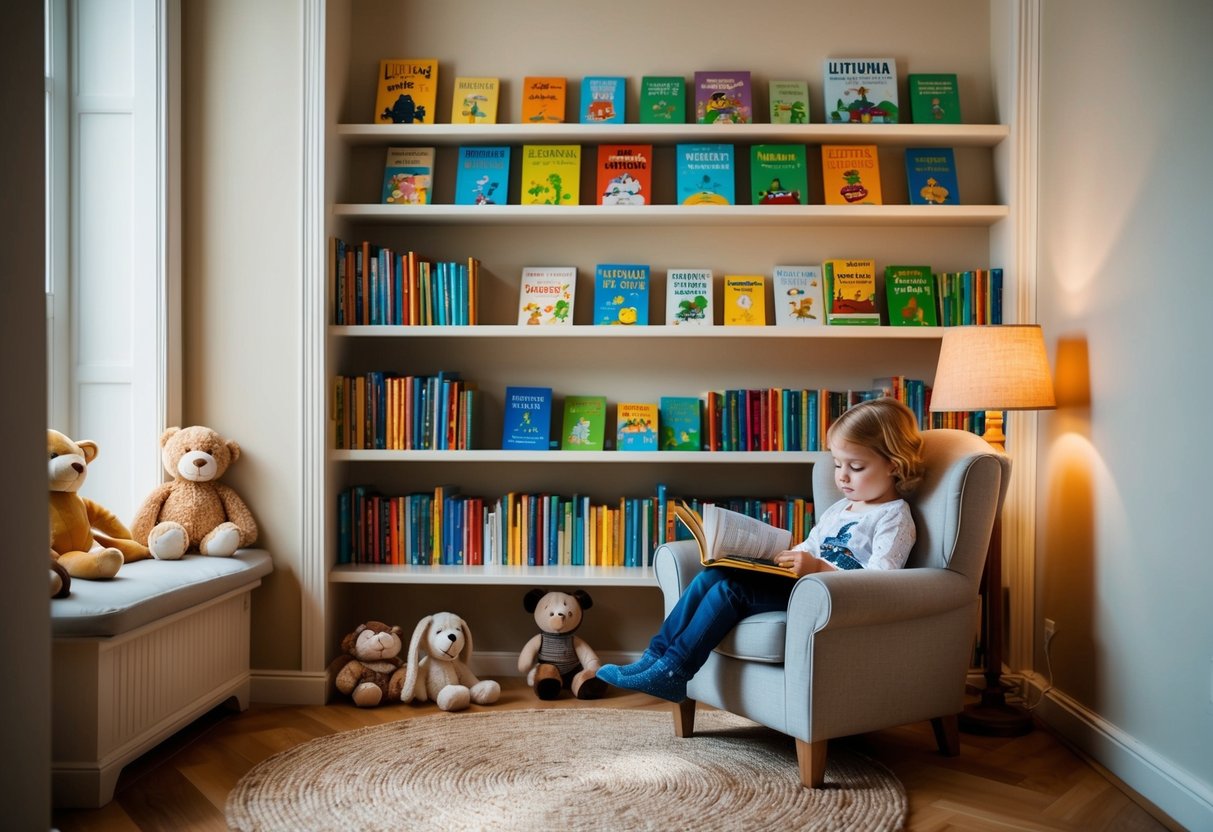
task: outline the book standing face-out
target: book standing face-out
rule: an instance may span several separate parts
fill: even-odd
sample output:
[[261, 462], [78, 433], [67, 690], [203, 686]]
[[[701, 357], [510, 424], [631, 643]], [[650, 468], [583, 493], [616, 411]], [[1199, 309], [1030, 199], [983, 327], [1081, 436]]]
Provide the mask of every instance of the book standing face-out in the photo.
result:
[[598, 205], [643, 205], [651, 203], [652, 145], [607, 145], [598, 145], [597, 172]]
[[891, 58], [827, 58], [824, 63], [823, 84], [823, 102], [827, 123], [899, 123], [896, 61]]
[[657, 436], [659, 413], [657, 403], [648, 403], [620, 402], [617, 406], [617, 426], [616, 451], [656, 451], [658, 447]]
[[723, 324], [727, 326], [766, 326], [765, 277], [761, 275], [726, 275], [724, 279], [724, 290], [722, 306], [723, 312]]
[[832, 325], [880, 325], [880, 316], [876, 301], [876, 278], [875, 261], [871, 259], [830, 259], [823, 263], [824, 286], [828, 300], [827, 324]]
[[598, 264], [595, 271], [594, 298], [594, 325], [607, 325], [624, 326], [645, 325], [649, 322], [650, 268], [648, 264]]
[[576, 266], [561, 267], [523, 267], [521, 279], [518, 324], [532, 326], [555, 325], [572, 326], [576, 284]]
[[807, 205], [807, 176], [804, 145], [786, 144], [751, 145], [751, 196], [753, 205]]
[[752, 99], [751, 76], [750, 71], [697, 71], [694, 75], [695, 103], [695, 122], [701, 124], [747, 124], [752, 122]]
[[903, 266], [891, 265], [885, 267], [885, 286], [889, 323], [893, 326], [934, 326], [938, 325], [935, 289], [935, 279], [929, 266]]
[[563, 77], [525, 77], [523, 83], [521, 111], [522, 122], [530, 124], [555, 123], [563, 123], [565, 119], [567, 80]]
[[882, 204], [882, 193], [879, 168], [878, 149], [877, 145], [821, 145], [825, 205], [835, 205]]
[[479, 77], [456, 77], [452, 99], [451, 124], [496, 124], [497, 116], [500, 82], [499, 78]]
[[520, 205], [579, 205], [581, 150], [580, 145], [522, 145]]
[[666, 325], [675, 326], [713, 326], [712, 284], [713, 274], [710, 269], [671, 269], [667, 271], [666, 296]]
[[909, 202], [913, 204], [952, 205], [960, 204], [958, 184], [953, 148], [906, 148], [905, 161]]
[[397, 205], [424, 205], [430, 203], [435, 152], [434, 147], [389, 147], [386, 157], [381, 198], [382, 203]]
[[374, 124], [390, 124], [435, 123], [438, 74], [438, 61], [433, 59], [385, 59], [380, 62]]
[[822, 326], [825, 322], [825, 310], [823, 304], [823, 286], [821, 266], [777, 266], [773, 269], [773, 299], [775, 310], [775, 325], [780, 326]]
[[962, 124], [957, 75], [953, 73], [913, 74], [906, 76], [910, 102], [911, 118], [913, 123]]
[[683, 205], [735, 205], [735, 182], [734, 149], [733, 144], [677, 144], [675, 151], [677, 170], [676, 175], [677, 203]]
[[606, 419], [606, 396], [584, 395], [568, 395], [564, 399], [561, 444], [561, 450], [583, 450], [600, 451], [604, 449], [604, 443]]
[[659, 124], [663, 123], [682, 124], [686, 122], [686, 85], [685, 78], [681, 76], [643, 76], [641, 83], [639, 102], [638, 122], [644, 124]]
[[464, 146], [459, 148], [459, 154], [454, 199], [455, 205], [485, 205], [508, 204], [509, 167], [511, 150], [509, 146]]
[[778, 80], [770, 80], [769, 87], [770, 124], [808, 124], [809, 102], [808, 86], [807, 81]]
[[704, 505], [702, 516], [684, 502], [671, 507], [674, 517], [690, 531], [700, 550], [701, 563], [705, 566], [730, 567], [781, 575], [795, 579], [800, 576], [790, 569], [776, 564], [773, 559], [792, 545], [791, 532], [768, 524], [761, 520], [708, 503]]
[[550, 440], [552, 397], [552, 388], [510, 386], [505, 389], [502, 448], [506, 450], [550, 450]]
[[665, 396], [659, 400], [659, 448], [663, 451], [701, 451], [702, 412], [700, 399], [693, 397]]
[[581, 95], [580, 122], [591, 124], [621, 124], [625, 122], [625, 93], [626, 81], [624, 77], [610, 76], [587, 76], [582, 79]]

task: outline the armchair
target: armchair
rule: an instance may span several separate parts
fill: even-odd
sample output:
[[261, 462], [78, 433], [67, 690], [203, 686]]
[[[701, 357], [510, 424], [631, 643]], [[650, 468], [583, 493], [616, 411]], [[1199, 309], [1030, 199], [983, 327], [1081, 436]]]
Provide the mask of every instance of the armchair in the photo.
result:
[[[688, 685], [688, 699], [674, 706], [675, 735], [692, 737], [697, 700], [737, 714], [795, 738], [802, 784], [811, 789], [823, 783], [828, 739], [930, 719], [940, 751], [949, 756], [959, 753], [957, 717], [961, 710], [979, 609], [979, 584], [995, 517], [1005, 496], [1011, 463], [979, 437], [959, 430], [924, 431], [925, 478], [909, 501], [916, 524], [917, 540], [904, 570], [852, 570], [805, 576], [796, 583], [786, 611], [747, 617], [726, 637]], [[701, 566], [695, 542], [681, 541], [661, 545], [655, 556], [655, 568], [667, 615]], [[813, 471], [813, 496], [818, 512], [842, 497], [834, 486], [832, 464], [816, 464]]]

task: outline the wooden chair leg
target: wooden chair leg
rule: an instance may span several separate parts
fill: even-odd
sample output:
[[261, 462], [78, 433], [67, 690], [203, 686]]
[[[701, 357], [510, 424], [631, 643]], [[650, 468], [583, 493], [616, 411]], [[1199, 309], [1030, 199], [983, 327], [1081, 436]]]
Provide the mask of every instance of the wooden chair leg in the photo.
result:
[[818, 788], [823, 784], [826, 765], [828, 741], [824, 740], [811, 743], [796, 739], [796, 751], [800, 775], [803, 786], [810, 789]]
[[674, 727], [675, 736], [682, 738], [692, 737], [694, 730], [694, 722], [696, 707], [696, 700], [685, 699], [673, 705]]
[[958, 722], [958, 713], [947, 716], [932, 718], [931, 723], [939, 750], [942, 755], [950, 757], [958, 756], [960, 752], [960, 746]]

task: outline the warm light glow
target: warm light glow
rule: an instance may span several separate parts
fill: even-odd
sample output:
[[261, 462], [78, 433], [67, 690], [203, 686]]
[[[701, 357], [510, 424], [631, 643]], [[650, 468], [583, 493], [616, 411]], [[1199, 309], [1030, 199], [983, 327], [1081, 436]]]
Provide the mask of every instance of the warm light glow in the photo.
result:
[[1051, 409], [1057, 406], [1041, 327], [1034, 325], [986, 325], [947, 328], [944, 333], [930, 404], [931, 411], [990, 411]]

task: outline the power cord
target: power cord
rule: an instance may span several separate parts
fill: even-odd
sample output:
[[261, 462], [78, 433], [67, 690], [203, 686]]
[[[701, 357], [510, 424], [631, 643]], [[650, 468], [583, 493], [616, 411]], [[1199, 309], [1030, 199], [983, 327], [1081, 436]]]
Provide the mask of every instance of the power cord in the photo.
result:
[[1054, 674], [1051, 661], [1051, 642], [1057, 633], [1053, 632], [1048, 634], [1045, 640], [1044, 647], [1044, 652], [1046, 660], [1046, 666], [1048, 674], [1046, 686], [1042, 690], [1036, 704], [1027, 705], [1026, 688], [1024, 697], [1025, 709], [1029, 712], [1034, 711], [1044, 700], [1046, 696], [1054, 687]]

